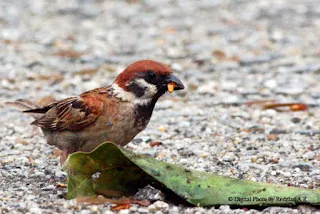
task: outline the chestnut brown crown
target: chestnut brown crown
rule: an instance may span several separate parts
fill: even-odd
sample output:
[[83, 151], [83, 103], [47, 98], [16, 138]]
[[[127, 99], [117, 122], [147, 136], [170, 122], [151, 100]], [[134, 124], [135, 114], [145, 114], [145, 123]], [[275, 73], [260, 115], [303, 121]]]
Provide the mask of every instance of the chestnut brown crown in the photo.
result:
[[172, 69], [162, 63], [151, 60], [142, 60], [134, 63], [129, 66], [119, 75], [115, 81], [116, 84], [126, 92], [130, 92], [134, 94], [137, 98], [150, 98], [154, 96], [160, 96], [167, 91], [179, 90], [184, 88], [183, 84], [178, 78], [173, 75]]
[[159, 62], [158, 62], [151, 60], [141, 60], [136, 62], [135, 62], [128, 66], [123, 72], [119, 74], [115, 81], [118, 85], [126, 91], [129, 91], [127, 87], [131, 80], [135, 79], [134, 78], [142, 75], [142, 73], [153, 72], [157, 75], [160, 76], [166, 76], [172, 74], [172, 69], [167, 66]]

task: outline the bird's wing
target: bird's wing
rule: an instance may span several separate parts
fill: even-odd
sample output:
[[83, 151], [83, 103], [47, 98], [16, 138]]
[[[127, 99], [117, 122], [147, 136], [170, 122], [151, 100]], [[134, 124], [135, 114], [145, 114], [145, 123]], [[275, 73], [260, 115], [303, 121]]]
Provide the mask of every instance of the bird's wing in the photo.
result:
[[110, 86], [104, 86], [106, 87], [102, 87], [91, 90], [83, 93], [81, 96], [83, 96], [87, 94], [97, 93], [98, 94], [110, 94]]
[[31, 110], [25, 111], [32, 113], [44, 113], [44, 115], [38, 119], [33, 122], [32, 124], [48, 130], [56, 131], [71, 130], [79, 130], [84, 128], [95, 121], [103, 112], [103, 102], [100, 97], [90, 93], [85, 93], [77, 97], [73, 97], [62, 100], [51, 104], [42, 108]]

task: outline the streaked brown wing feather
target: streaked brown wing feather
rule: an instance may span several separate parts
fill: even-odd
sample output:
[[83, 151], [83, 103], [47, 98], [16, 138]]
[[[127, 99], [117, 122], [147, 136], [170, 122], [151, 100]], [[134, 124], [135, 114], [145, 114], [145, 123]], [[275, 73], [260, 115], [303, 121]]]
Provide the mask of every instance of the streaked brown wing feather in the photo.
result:
[[79, 97], [73, 97], [54, 103], [54, 107], [51, 103], [51, 108], [40, 118], [34, 121], [32, 124], [46, 129], [54, 131], [73, 130], [79, 130], [84, 128], [95, 121], [103, 112], [103, 101], [98, 98], [98, 97], [91, 94], [84, 94]]

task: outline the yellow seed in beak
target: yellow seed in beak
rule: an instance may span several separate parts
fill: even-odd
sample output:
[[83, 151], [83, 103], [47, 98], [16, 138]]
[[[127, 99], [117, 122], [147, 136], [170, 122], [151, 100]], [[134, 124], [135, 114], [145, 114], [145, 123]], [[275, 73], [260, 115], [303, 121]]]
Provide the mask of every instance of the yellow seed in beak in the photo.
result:
[[176, 84], [172, 82], [167, 85], [168, 89], [168, 90], [171, 94], [173, 92], [176, 85], [174, 85]]

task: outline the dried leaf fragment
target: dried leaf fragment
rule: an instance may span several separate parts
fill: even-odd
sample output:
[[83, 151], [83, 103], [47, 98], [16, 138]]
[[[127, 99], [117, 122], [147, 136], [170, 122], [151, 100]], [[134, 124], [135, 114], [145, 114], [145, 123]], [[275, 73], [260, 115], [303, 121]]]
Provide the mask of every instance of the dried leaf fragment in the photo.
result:
[[62, 50], [60, 51], [55, 54], [56, 56], [67, 57], [75, 59], [80, 57], [85, 54], [84, 52], [80, 52], [73, 50]]
[[265, 99], [267, 100], [257, 100], [249, 101], [244, 104], [248, 105], [264, 105], [268, 104], [275, 103], [275, 100], [269, 99]]
[[77, 202], [83, 204], [97, 205], [106, 204], [115, 204], [115, 206], [111, 207], [112, 212], [113, 211], [116, 211], [124, 209], [129, 209], [131, 206], [131, 204], [138, 204], [142, 206], [148, 206], [150, 205], [150, 201], [146, 200], [138, 200], [130, 198], [121, 198], [117, 200], [118, 199], [112, 199], [106, 198], [102, 196], [98, 196], [96, 197], [80, 197], [76, 198]]
[[267, 139], [270, 141], [278, 141], [279, 140], [279, 136], [276, 134], [269, 134], [268, 136], [267, 134]]
[[299, 103], [301, 104], [294, 104], [290, 106], [290, 110], [293, 111], [304, 111], [308, 109], [308, 106], [305, 104]]
[[117, 205], [110, 208], [112, 209], [109, 210], [113, 211], [117, 211], [121, 210], [130, 209], [131, 205], [129, 204], [119, 204], [121, 205]]
[[90, 69], [85, 69], [75, 72], [76, 75], [88, 75], [92, 76], [97, 73], [97, 72], [99, 68], [92, 68]]
[[220, 60], [224, 60], [226, 57], [226, 55], [224, 51], [221, 50], [217, 50], [213, 52], [213, 54], [216, 58]]
[[151, 147], [158, 146], [162, 145], [162, 142], [151, 142], [150, 145]]
[[267, 104], [262, 107], [265, 109], [274, 109], [280, 111], [284, 109], [282, 108], [290, 108], [287, 110], [294, 111], [306, 111], [308, 109], [308, 105], [301, 103], [273, 103], [271, 104]]

